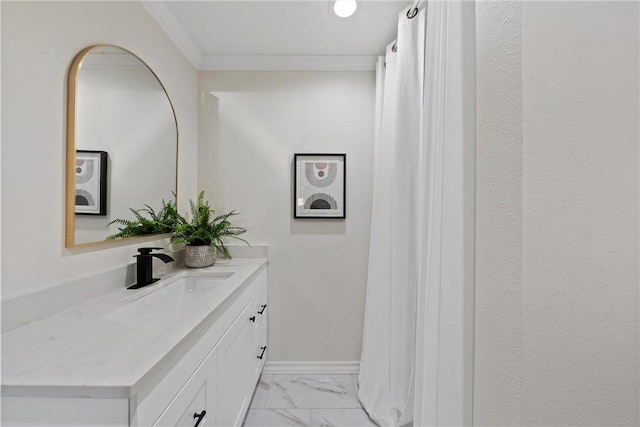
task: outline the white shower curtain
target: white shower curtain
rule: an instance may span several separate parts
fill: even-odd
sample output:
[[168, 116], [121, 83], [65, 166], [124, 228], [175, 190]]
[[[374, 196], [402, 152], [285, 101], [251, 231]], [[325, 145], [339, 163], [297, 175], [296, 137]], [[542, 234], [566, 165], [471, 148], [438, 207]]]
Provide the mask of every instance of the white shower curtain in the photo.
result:
[[[379, 58], [377, 69], [377, 94], [372, 217], [368, 275], [362, 350], [359, 378], [359, 399], [371, 418], [381, 426], [402, 426], [412, 421], [414, 413], [414, 369], [419, 370], [419, 409], [437, 402], [438, 381], [427, 381], [438, 368], [437, 358], [439, 341], [440, 290], [443, 278], [450, 277], [441, 272], [443, 232], [457, 243], [462, 224], [445, 221], [442, 216], [450, 215], [457, 220], [465, 216], [457, 214], [465, 208], [456, 200], [463, 200], [462, 153], [457, 150], [463, 140], [456, 132], [447, 132], [452, 123], [464, 130], [463, 115], [445, 104], [448, 99], [447, 63], [459, 61], [463, 54], [460, 48], [448, 49], [446, 33], [457, 26], [447, 24], [450, 18], [448, 2], [424, 3], [406, 9], [399, 14], [397, 41], [387, 47], [386, 56]], [[464, 245], [459, 245], [444, 258], [447, 269], [465, 271], [469, 261], [461, 255]], [[443, 190], [446, 186], [451, 190], [448, 196], [456, 203], [443, 203]], [[464, 299], [457, 295], [452, 307], [464, 306]], [[451, 325], [453, 333], [464, 332], [455, 320]], [[456, 383], [449, 395], [462, 394]], [[462, 79], [453, 80], [457, 86], [450, 92], [456, 92]], [[453, 283], [446, 283], [456, 289], [460, 283]], [[447, 366], [448, 372], [459, 366]], [[416, 352], [421, 359], [416, 365]], [[458, 98], [451, 103], [459, 106]], [[420, 336], [416, 345], [416, 330]], [[423, 319], [434, 320], [427, 324]], [[438, 420], [435, 415], [428, 420]]]
[[424, 71], [425, 7], [420, 7], [417, 15], [410, 19], [406, 15], [414, 10], [409, 8], [400, 14], [397, 41], [387, 48], [386, 56], [378, 61], [377, 114], [371, 236], [363, 345], [359, 381], [359, 398], [372, 419], [382, 426], [398, 426], [411, 422], [413, 407], [413, 361], [415, 349], [416, 306], [418, 251], [418, 195], [422, 174], [420, 158], [421, 145], [422, 96]]

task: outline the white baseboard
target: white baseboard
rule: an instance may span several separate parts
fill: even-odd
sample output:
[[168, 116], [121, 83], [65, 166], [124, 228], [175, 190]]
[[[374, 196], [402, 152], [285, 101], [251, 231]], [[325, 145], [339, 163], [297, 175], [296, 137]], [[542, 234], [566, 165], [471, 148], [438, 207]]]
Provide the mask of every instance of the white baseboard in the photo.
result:
[[346, 362], [271, 362], [267, 361], [262, 372], [263, 375], [280, 374], [309, 375], [335, 375], [358, 374], [360, 362], [356, 361]]

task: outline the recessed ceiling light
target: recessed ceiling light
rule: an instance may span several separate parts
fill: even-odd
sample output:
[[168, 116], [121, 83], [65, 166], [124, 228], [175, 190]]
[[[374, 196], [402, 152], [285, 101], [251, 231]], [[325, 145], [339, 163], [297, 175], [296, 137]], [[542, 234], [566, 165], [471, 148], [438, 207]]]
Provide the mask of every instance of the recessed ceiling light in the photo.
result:
[[356, 0], [335, 0], [333, 7], [334, 12], [338, 17], [345, 18], [351, 16], [356, 11], [357, 7]]

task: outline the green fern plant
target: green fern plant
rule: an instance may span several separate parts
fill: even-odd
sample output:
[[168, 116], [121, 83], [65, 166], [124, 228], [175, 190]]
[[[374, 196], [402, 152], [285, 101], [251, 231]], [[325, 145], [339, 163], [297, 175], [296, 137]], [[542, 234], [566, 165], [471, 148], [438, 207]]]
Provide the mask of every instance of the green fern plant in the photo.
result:
[[197, 201], [190, 200], [191, 221], [178, 214], [178, 218], [175, 226], [173, 230], [174, 234], [170, 242], [183, 243], [187, 245], [198, 246], [208, 245], [222, 252], [227, 258], [231, 258], [230, 254], [223, 241], [224, 238], [233, 238], [242, 241], [248, 245], [249, 243], [238, 236], [246, 232], [246, 229], [232, 225], [229, 218], [238, 214], [233, 210], [224, 214], [214, 217], [215, 211], [209, 206], [209, 202], [204, 200], [204, 191], [198, 195]]
[[107, 240], [111, 240], [123, 238], [140, 236], [154, 234], [160, 234], [172, 232], [180, 217], [174, 201], [166, 202], [162, 199], [162, 206], [158, 212], [148, 205], [144, 205], [145, 207], [137, 210], [130, 208], [134, 216], [134, 220], [124, 219], [117, 219], [111, 222], [107, 225], [117, 224], [121, 225], [118, 232], [107, 237]]

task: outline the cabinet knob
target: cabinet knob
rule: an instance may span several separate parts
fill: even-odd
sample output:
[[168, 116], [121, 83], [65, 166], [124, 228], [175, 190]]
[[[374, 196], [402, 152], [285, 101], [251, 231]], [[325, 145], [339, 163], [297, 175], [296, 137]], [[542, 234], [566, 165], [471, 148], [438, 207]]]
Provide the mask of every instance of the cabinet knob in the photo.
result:
[[267, 346], [262, 346], [261, 349], [262, 351], [260, 355], [256, 357], [259, 359], [262, 359], [263, 358], [267, 348]]
[[261, 315], [264, 313], [264, 312], [267, 306], [266, 304], [262, 305], [261, 306], [261, 310], [257, 313]]
[[252, 322], [255, 322], [256, 320], [256, 316], [252, 316], [248, 319]]
[[198, 427], [202, 421], [203, 421], [206, 414], [206, 410], [204, 410], [200, 413], [194, 413], [194, 414], [193, 418], [196, 419], [196, 424], [195, 422], [194, 427]]

